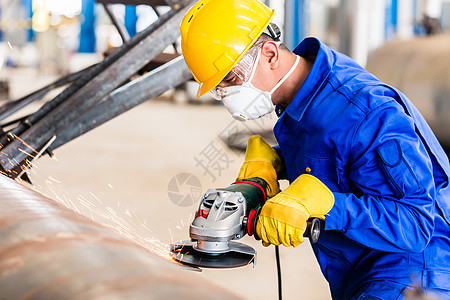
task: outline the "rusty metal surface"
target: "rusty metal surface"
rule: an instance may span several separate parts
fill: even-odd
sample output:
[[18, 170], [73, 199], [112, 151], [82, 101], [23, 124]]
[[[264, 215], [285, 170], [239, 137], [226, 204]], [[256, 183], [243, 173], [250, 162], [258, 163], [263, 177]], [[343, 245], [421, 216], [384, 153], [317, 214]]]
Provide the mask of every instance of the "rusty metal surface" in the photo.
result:
[[207, 295], [207, 299], [230, 299], [236, 296], [204, 281], [196, 273], [184, 270], [179, 266], [154, 255], [145, 249], [55, 202], [21, 184], [1, 175], [0, 177], [0, 299], [178, 299], [196, 299], [201, 295]]

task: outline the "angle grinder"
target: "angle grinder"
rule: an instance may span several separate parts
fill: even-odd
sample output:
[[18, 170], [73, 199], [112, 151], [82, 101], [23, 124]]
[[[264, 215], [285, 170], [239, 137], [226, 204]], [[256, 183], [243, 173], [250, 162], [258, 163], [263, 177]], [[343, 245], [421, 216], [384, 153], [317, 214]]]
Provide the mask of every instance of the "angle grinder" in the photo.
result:
[[[236, 182], [226, 188], [210, 189], [203, 195], [197, 212], [189, 230], [190, 240], [179, 241], [171, 244], [170, 249], [173, 259], [183, 264], [195, 267], [212, 268], [230, 268], [244, 266], [256, 261], [256, 251], [250, 246], [232, 241], [241, 239], [245, 234], [254, 235], [258, 240], [255, 230], [260, 210], [266, 199], [266, 182], [259, 178], [252, 178]], [[304, 237], [308, 237], [312, 243], [317, 242], [321, 229], [321, 219], [311, 217], [308, 221]]]

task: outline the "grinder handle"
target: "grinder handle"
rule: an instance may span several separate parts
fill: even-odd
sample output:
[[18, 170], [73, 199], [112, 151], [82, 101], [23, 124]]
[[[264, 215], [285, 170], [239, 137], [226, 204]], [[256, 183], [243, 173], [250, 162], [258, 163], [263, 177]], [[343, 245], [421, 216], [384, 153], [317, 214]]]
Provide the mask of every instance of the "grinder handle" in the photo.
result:
[[[311, 243], [311, 244], [315, 244], [318, 240], [322, 229], [324, 226], [324, 221], [319, 218], [309, 218], [307, 221], [307, 227], [303, 235], [305, 237], [309, 238]], [[249, 222], [248, 226], [252, 226], [252, 230], [250, 231], [253, 233], [256, 240], [260, 240], [260, 238], [256, 233], [256, 224], [258, 220], [261, 209], [260, 207], [256, 213], [254, 217], [252, 219], [254, 220], [248, 220]]]
[[312, 244], [314, 244], [318, 241], [322, 228], [324, 224], [324, 221], [319, 218], [311, 218], [307, 220], [307, 227], [303, 235], [304, 237], [308, 237], [310, 240]]

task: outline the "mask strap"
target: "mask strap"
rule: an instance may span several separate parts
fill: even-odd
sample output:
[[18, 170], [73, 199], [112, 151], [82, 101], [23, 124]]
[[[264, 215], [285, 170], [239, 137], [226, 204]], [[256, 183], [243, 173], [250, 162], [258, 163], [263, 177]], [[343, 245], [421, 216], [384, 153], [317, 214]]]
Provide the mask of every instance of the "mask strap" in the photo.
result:
[[291, 68], [284, 76], [275, 86], [269, 93], [271, 94], [288, 78], [293, 72], [298, 64], [300, 60], [300, 58], [297, 54], [296, 59], [296, 60]]
[[247, 81], [247, 82], [251, 83], [252, 80], [254, 76], [256, 69], [258, 65], [259, 59], [261, 52], [261, 48], [258, 52], [258, 53], [255, 60], [254, 65], [249, 78]]
[[[249, 78], [247, 81], [247, 82], [251, 83], [252, 80], [256, 71], [257, 66], [259, 62], [260, 55], [262, 50], [262, 45], [261, 45], [255, 60], [253, 68]], [[273, 42], [276, 44], [277, 48], [283, 43], [281, 42]]]

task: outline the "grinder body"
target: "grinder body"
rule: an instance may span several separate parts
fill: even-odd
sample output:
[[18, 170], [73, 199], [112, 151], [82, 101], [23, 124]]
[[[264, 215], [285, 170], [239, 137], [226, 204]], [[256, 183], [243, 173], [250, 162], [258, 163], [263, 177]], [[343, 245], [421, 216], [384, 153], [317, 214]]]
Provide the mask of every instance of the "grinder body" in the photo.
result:
[[214, 189], [210, 189], [203, 197], [195, 218], [190, 227], [189, 233], [191, 239], [197, 241], [197, 250], [212, 253], [222, 253], [228, 250], [228, 241], [235, 240], [242, 238], [248, 231], [247, 226], [249, 213], [258, 209], [265, 203], [265, 193], [266, 183], [261, 179], [253, 178], [247, 180], [235, 183], [226, 188]]
[[[266, 199], [266, 182], [259, 178], [252, 178], [237, 182], [225, 188], [207, 190], [202, 198], [194, 220], [190, 226], [189, 233], [191, 240], [176, 242], [171, 245], [172, 256], [176, 261], [196, 267], [225, 268], [243, 266], [256, 261], [256, 250], [244, 244], [232, 242], [241, 238], [246, 234], [253, 235], [259, 239], [255, 232], [256, 224], [261, 209]], [[312, 243], [317, 241], [320, 230], [320, 224], [319, 219], [310, 220], [304, 236], [315, 238]]]

